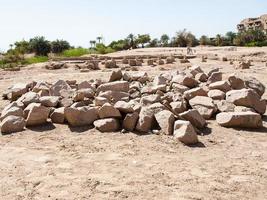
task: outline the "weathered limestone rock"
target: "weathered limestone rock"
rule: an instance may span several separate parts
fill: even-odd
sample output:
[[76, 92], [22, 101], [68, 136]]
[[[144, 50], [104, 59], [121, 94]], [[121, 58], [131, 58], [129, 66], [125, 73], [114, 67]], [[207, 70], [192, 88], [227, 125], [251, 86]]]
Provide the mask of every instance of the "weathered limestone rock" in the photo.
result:
[[166, 60], [166, 64], [171, 64], [175, 62], [175, 58], [173, 57], [167, 57]]
[[228, 80], [230, 84], [231, 88], [237, 90], [242, 89], [246, 87], [244, 81], [239, 77], [235, 74], [231, 74], [228, 78]]
[[265, 86], [259, 81], [255, 78], [253, 77], [249, 77], [245, 79], [245, 86], [248, 88], [255, 90], [260, 97], [264, 94], [265, 90]]
[[65, 108], [63, 107], [59, 108], [58, 108], [54, 110], [50, 116], [52, 122], [54, 123], [63, 124], [65, 120], [65, 113], [64, 115]]
[[12, 107], [11, 107], [8, 109], [4, 109], [1, 114], [0, 121], [4, 120], [5, 118], [12, 115], [12, 116], [23, 117], [23, 110], [21, 108], [14, 106]]
[[26, 106], [27, 106], [31, 103], [37, 103], [41, 102], [39, 100], [40, 97], [37, 93], [33, 92], [29, 91], [31, 92], [28, 92], [22, 95], [17, 101], [23, 102], [22, 103]]
[[96, 97], [95, 100], [95, 106], [102, 106], [106, 103], [109, 103], [109, 100], [107, 98], [103, 97]]
[[101, 132], [114, 132], [119, 130], [120, 128], [120, 124], [118, 120], [119, 119], [110, 118], [106, 118], [108, 119], [100, 119], [95, 121], [94, 124], [95, 128]]
[[256, 112], [253, 108], [249, 108], [244, 106], [237, 106], [234, 108], [234, 112]]
[[202, 88], [200, 87], [196, 87], [198, 88], [195, 88], [185, 91], [184, 94], [185, 99], [189, 100], [195, 97], [196, 96], [207, 96], [207, 92]]
[[156, 123], [154, 115], [159, 112], [166, 109], [163, 105], [159, 103], [156, 103], [149, 106], [144, 106], [142, 107], [139, 115], [139, 119], [136, 126], [136, 130], [142, 132], [146, 132], [146, 133], [150, 131], [155, 124]]
[[245, 128], [258, 128], [262, 127], [262, 119], [260, 115], [256, 113], [252, 112], [230, 112], [226, 113], [220, 113], [216, 116], [216, 120], [218, 124], [224, 127], [228, 127]]
[[128, 92], [129, 90], [129, 82], [125, 81], [117, 81], [113, 82], [107, 83], [100, 85], [97, 89], [97, 93], [109, 91], [115, 91], [124, 92]]
[[99, 97], [103, 97], [109, 100], [107, 101], [112, 104], [113, 104], [119, 101], [127, 101], [128, 103], [129, 99], [129, 93], [116, 91], [105, 91], [107, 92], [102, 92], [97, 96]]
[[84, 98], [94, 98], [95, 92], [90, 88], [86, 88], [88, 89], [81, 89], [76, 92], [78, 92], [83, 94], [84, 96]]
[[77, 91], [73, 93], [72, 100], [75, 102], [79, 102], [84, 100], [85, 96], [83, 92]]
[[65, 82], [67, 81], [61, 80], [57, 81], [54, 85], [51, 86], [50, 91], [50, 96], [61, 96], [60, 91], [63, 90], [71, 90], [71, 87]]
[[222, 73], [220, 72], [213, 72], [209, 77], [207, 83], [208, 81], [208, 85], [209, 84], [219, 81], [222, 81]]
[[116, 61], [114, 60], [108, 60], [110, 61], [106, 61], [105, 64], [105, 68], [109, 69], [112, 68], [117, 68], [118, 67]]
[[116, 70], [113, 70], [111, 73], [110, 77], [109, 78], [109, 82], [118, 81], [121, 79], [122, 79], [122, 73], [120, 69]]
[[211, 89], [208, 93], [208, 97], [212, 98], [214, 100], [224, 100], [226, 95], [223, 91], [216, 89], [212, 90]]
[[176, 83], [172, 83], [171, 88], [172, 86], [172, 89], [176, 92], [182, 93], [182, 94], [186, 91], [190, 89], [190, 88], [187, 87], [183, 85]]
[[26, 121], [26, 126], [34, 126], [41, 125], [46, 123], [50, 112], [50, 109], [46, 107], [39, 104], [31, 104], [33, 105], [31, 109], [29, 111]]
[[141, 98], [140, 102], [142, 106], [150, 105], [154, 103], [160, 102], [161, 100], [160, 96], [157, 94], [153, 95], [149, 95]]
[[182, 101], [171, 102], [170, 105], [172, 109], [172, 111], [175, 115], [179, 115], [181, 113], [186, 111], [187, 109], [187, 104], [185, 100], [180, 100]]
[[191, 107], [199, 111], [200, 114], [206, 119], [210, 119], [212, 116], [216, 111], [216, 107], [213, 102], [213, 100], [209, 97], [199, 96], [197, 96], [190, 100], [189, 101], [189, 105], [190, 103]]
[[9, 98], [7, 99], [10, 99], [8, 100], [14, 101], [16, 100], [24, 94], [27, 93], [28, 89], [28, 85], [26, 84], [20, 83], [18, 83], [9, 88], [8, 89], [5, 93], [7, 94], [2, 96]]
[[86, 107], [72, 108], [68, 107], [66, 108], [65, 109], [65, 117], [69, 124], [69, 125], [74, 126], [79, 126], [92, 125], [94, 121], [98, 119], [98, 112], [97, 108], [93, 107]]
[[226, 93], [226, 100], [233, 103], [237, 106], [242, 106], [249, 107], [255, 109], [258, 113], [263, 114], [265, 113], [266, 109], [266, 103], [263, 99], [262, 101], [259, 96], [254, 90], [250, 89], [242, 89], [240, 90], [233, 90]]
[[115, 103], [114, 106], [114, 107], [120, 111], [120, 112], [127, 113], [133, 113], [134, 111], [135, 104], [132, 102], [119, 101]]
[[132, 66], [137, 66], [137, 61], [134, 59], [130, 59], [129, 61], [129, 65]]
[[94, 91], [95, 91], [95, 88], [92, 83], [89, 83], [88, 81], [84, 81], [80, 83], [79, 83], [77, 87], [78, 90], [86, 89], [90, 89]]
[[206, 82], [208, 78], [208, 76], [204, 73], [199, 73], [195, 75], [195, 79], [198, 81], [202, 82]]
[[175, 117], [172, 112], [171, 112], [167, 110], [162, 110], [164, 111], [161, 111], [155, 114], [155, 118], [158, 123], [160, 127], [162, 132], [167, 135], [173, 135], [173, 128], [175, 120]]
[[120, 111], [110, 104], [109, 103], [105, 103], [99, 110], [98, 112], [99, 116], [101, 119], [106, 118], [121, 118], [121, 114]]
[[123, 121], [122, 128], [128, 131], [133, 131], [135, 129], [137, 122], [139, 118], [139, 114], [136, 112], [132, 113], [130, 113], [126, 115]]
[[218, 89], [216, 90], [220, 90], [224, 92], [227, 92], [231, 90], [231, 88], [228, 82], [226, 81], [219, 81], [212, 83], [209, 85], [209, 89], [213, 90]]
[[58, 96], [42, 96], [44, 97], [40, 97], [40, 100], [39, 98], [41, 105], [48, 107], [57, 107], [58, 104], [60, 99]]
[[200, 66], [194, 65], [196, 66], [193, 66], [189, 69], [191, 74], [195, 77], [197, 74], [203, 73], [203, 71]]
[[193, 109], [191, 110], [189, 110], [184, 112], [178, 115], [181, 117], [181, 118], [187, 121], [190, 121], [193, 126], [200, 129], [205, 127], [206, 125], [206, 121], [197, 110]]
[[172, 82], [180, 84], [190, 88], [196, 87], [198, 84], [198, 83], [194, 78], [187, 76], [181, 75], [177, 75], [173, 77]]
[[241, 62], [238, 62], [235, 66], [236, 69], [249, 69], [251, 65], [251, 63], [249, 62], [239, 61]]
[[8, 134], [23, 131], [26, 124], [24, 119], [23, 117], [15, 116], [12, 115], [7, 117], [0, 123], [0, 129], [2, 134]]
[[174, 137], [186, 145], [192, 145], [198, 143], [198, 138], [194, 128], [191, 124], [191, 123], [187, 121], [177, 120], [174, 124]]
[[235, 108], [235, 105], [233, 103], [229, 102], [228, 102], [225, 100], [218, 100], [214, 101], [214, 102], [220, 112], [233, 112]]

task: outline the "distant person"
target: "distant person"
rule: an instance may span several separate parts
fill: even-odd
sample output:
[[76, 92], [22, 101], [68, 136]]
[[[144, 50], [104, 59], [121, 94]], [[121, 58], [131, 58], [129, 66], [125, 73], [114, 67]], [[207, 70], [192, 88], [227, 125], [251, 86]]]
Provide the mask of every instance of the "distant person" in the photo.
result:
[[192, 55], [193, 53], [193, 51], [191, 47], [187, 47], [187, 53], [188, 55]]

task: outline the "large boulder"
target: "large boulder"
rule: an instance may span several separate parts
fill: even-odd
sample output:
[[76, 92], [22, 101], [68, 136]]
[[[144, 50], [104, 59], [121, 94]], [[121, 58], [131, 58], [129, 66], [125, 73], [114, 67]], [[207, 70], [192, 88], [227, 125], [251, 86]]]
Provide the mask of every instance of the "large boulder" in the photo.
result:
[[183, 112], [187, 110], [187, 103], [186, 101], [182, 99], [183, 100], [179, 101], [171, 102], [170, 104], [172, 112], [176, 115], [178, 115]]
[[95, 121], [94, 124], [95, 128], [101, 132], [114, 132], [119, 130], [120, 128], [120, 124], [118, 119], [110, 118], [106, 118], [108, 119], [100, 119]]
[[184, 94], [185, 99], [189, 100], [195, 97], [196, 96], [207, 96], [207, 92], [202, 88], [200, 87], [196, 87], [198, 88], [195, 88], [185, 91]]
[[9, 100], [14, 101], [16, 100], [24, 94], [27, 93], [29, 86], [26, 84], [22, 83], [18, 83], [9, 88], [8, 89], [4, 94], [3, 96], [8, 98]]
[[246, 87], [244, 82], [242, 78], [241, 79], [238, 75], [234, 74], [231, 74], [228, 78], [228, 80], [232, 89], [237, 90], [242, 89]]
[[133, 101], [127, 102], [123, 101], [119, 101], [115, 103], [114, 106], [117, 109], [121, 112], [126, 113], [133, 113], [135, 110], [136, 105]]
[[181, 75], [177, 75], [173, 77], [172, 81], [173, 83], [177, 83], [185, 86], [191, 88], [195, 87], [199, 84], [198, 83], [194, 78], [187, 76]]
[[212, 116], [216, 111], [217, 110], [215, 104], [214, 106], [213, 100], [209, 97], [199, 96], [197, 96], [195, 97], [189, 101], [189, 103], [191, 106], [193, 108], [199, 111], [200, 114], [206, 119], [210, 119]]
[[119, 68], [118, 70], [113, 70], [110, 75], [109, 78], [109, 82], [118, 81], [121, 79], [122, 79], [122, 72]]
[[245, 79], [245, 86], [248, 88], [255, 90], [260, 97], [265, 93], [265, 86], [259, 81], [255, 78], [253, 77], [248, 77], [246, 78]]
[[15, 116], [11, 116], [13, 115], [6, 117], [0, 124], [0, 129], [2, 134], [9, 134], [11, 133], [23, 131], [23, 130], [25, 126], [26, 125], [25, 120], [23, 117]]
[[64, 111], [65, 113], [65, 108], [63, 107], [59, 108], [58, 108], [54, 110], [50, 116], [52, 122], [54, 123], [63, 124], [65, 120], [65, 116]]
[[160, 102], [161, 100], [160, 96], [157, 94], [153, 95], [149, 95], [141, 98], [140, 102], [142, 106], [150, 105], [154, 103]]
[[101, 119], [106, 118], [121, 118], [121, 114], [120, 111], [110, 104], [109, 103], [105, 103], [101, 108], [100, 107], [98, 112], [99, 116]]
[[46, 123], [50, 112], [50, 109], [40, 104], [39, 104], [34, 103], [29, 105], [33, 105], [29, 111], [26, 121], [26, 126], [34, 126], [41, 125]]
[[190, 121], [193, 126], [200, 129], [205, 127], [206, 125], [206, 121], [197, 110], [193, 109], [191, 110], [189, 110], [178, 115], [184, 120], [189, 121]]
[[187, 145], [191, 145], [195, 144], [199, 142], [198, 139], [197, 134], [194, 128], [189, 121], [177, 120], [174, 124], [174, 137], [180, 141], [181, 142]]
[[258, 113], [263, 114], [265, 113], [266, 109], [266, 103], [265, 101], [260, 99], [260, 97], [254, 90], [250, 89], [243, 89], [239, 90], [233, 90], [226, 93], [226, 100], [229, 102], [233, 103], [237, 106], [242, 106], [249, 107], [255, 109]]
[[20, 107], [14, 106], [12, 107], [11, 107], [7, 109], [5, 108], [2, 112], [0, 117], [0, 121], [1, 121], [7, 117], [12, 115], [13, 116], [23, 117], [23, 111]]
[[156, 123], [154, 115], [159, 112], [165, 110], [166, 110], [165, 106], [164, 106], [160, 103], [156, 103], [148, 106], [144, 106], [142, 107], [139, 115], [139, 119], [136, 126], [136, 130], [141, 132], [145, 132], [145, 133], [149, 132]]
[[227, 91], [231, 90], [230, 84], [226, 81], [218, 81], [213, 83], [212, 82], [209, 86], [209, 89], [213, 90], [215, 89], [220, 90], [224, 92], [229, 92]]
[[208, 97], [212, 98], [214, 100], [224, 100], [226, 95], [225, 92], [222, 91], [217, 89], [212, 89], [214, 90], [210, 90], [208, 93]]
[[126, 94], [129, 90], [129, 82], [125, 81], [116, 81], [108, 83], [107, 83], [100, 85], [97, 89], [97, 93], [109, 91], [113, 91], [126, 92]]
[[71, 90], [71, 88], [67, 83], [67, 82], [63, 80], [60, 80], [58, 81], [54, 84], [51, 86], [50, 91], [50, 96], [61, 96], [60, 90], [61, 91], [62, 90]]
[[39, 98], [40, 98], [39, 94], [29, 91], [31, 92], [28, 92], [23, 95], [16, 101], [21, 102], [25, 105], [26, 106], [27, 106], [32, 103], [38, 103], [40, 102]]
[[216, 120], [218, 124], [224, 127], [247, 128], [258, 128], [262, 127], [262, 120], [261, 115], [258, 114], [253, 112], [228, 112], [226, 113], [220, 113], [216, 116]]
[[136, 112], [132, 113], [130, 113], [126, 115], [123, 121], [122, 128], [128, 131], [133, 131], [135, 129], [139, 116], [140, 115]]
[[94, 121], [98, 119], [98, 112], [97, 108], [93, 107], [84, 107], [74, 108], [68, 107], [66, 108], [65, 109], [65, 118], [71, 126], [79, 126], [92, 125]]
[[232, 103], [225, 100], [215, 100], [214, 102], [218, 110], [218, 111], [223, 112], [233, 112], [235, 108], [235, 105]]
[[173, 128], [175, 120], [175, 117], [173, 113], [167, 110], [162, 110], [164, 111], [161, 111], [155, 114], [155, 118], [158, 123], [160, 127], [162, 132], [167, 135], [173, 135]]
[[44, 106], [49, 107], [57, 107], [58, 104], [60, 100], [61, 99], [57, 96], [42, 96], [44, 97], [40, 97], [40, 100], [39, 98], [41, 104]]
[[129, 93], [117, 91], [105, 91], [107, 92], [102, 92], [97, 96], [99, 97], [103, 97], [107, 99], [109, 103], [115, 104], [116, 102], [121, 101], [129, 101]]
[[215, 82], [223, 80], [222, 79], [222, 72], [213, 72], [209, 77], [207, 83], [208, 81], [208, 84], [214, 83]]

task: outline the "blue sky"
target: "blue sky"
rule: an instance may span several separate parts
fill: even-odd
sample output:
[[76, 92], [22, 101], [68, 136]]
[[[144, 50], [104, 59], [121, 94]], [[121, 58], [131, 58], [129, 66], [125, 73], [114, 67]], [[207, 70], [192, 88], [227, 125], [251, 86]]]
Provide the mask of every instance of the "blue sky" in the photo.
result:
[[236, 24], [246, 17], [256, 17], [267, 12], [267, 0], [0, 0], [0, 50], [6, 50], [10, 44], [18, 40], [30, 38], [39, 35], [44, 35], [48, 40], [61, 39], [68, 40], [72, 45], [79, 46], [89, 47], [89, 41], [94, 39], [101, 34], [107, 43], [113, 40], [126, 37], [130, 33], [150, 33], [152, 37], [160, 37], [164, 32], [172, 36], [177, 31], [186, 28], [198, 36], [205, 35], [213, 36], [218, 33], [225, 33], [228, 31], [236, 31]]

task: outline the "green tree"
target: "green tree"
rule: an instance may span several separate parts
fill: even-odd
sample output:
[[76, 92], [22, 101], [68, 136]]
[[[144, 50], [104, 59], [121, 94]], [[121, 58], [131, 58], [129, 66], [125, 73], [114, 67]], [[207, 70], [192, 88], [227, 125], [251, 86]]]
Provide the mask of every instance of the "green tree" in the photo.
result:
[[51, 49], [51, 46], [49, 41], [44, 38], [46, 37], [40, 36], [42, 37], [37, 36], [37, 37], [30, 39], [29, 43], [29, 47], [32, 52], [33, 52], [38, 56], [47, 56]]
[[210, 39], [205, 35], [201, 36], [201, 38], [199, 40], [200, 45], [210, 45]]
[[126, 39], [128, 43], [129, 47], [130, 48], [135, 49], [137, 47], [137, 43], [136, 38], [132, 33], [128, 35]]
[[215, 40], [216, 47], [217, 46], [222, 46], [223, 44], [223, 39], [221, 35], [219, 34], [217, 34]]
[[100, 36], [99, 35], [96, 39], [98, 40], [98, 44], [102, 43], [102, 39], [104, 39]]
[[198, 43], [198, 41], [194, 35], [190, 32], [186, 31], [186, 29], [183, 30], [176, 33], [176, 37], [173, 38], [173, 42], [171, 43], [175, 46], [180, 47], [192, 47], [197, 45]]
[[138, 34], [137, 42], [139, 45], [140, 43], [143, 49], [145, 46], [145, 44], [149, 43], [151, 39], [149, 34]]
[[52, 41], [51, 44], [51, 52], [54, 53], [61, 53], [65, 50], [66, 50], [70, 49], [70, 45], [67, 41], [63, 40], [55, 40], [57, 41]]
[[229, 45], [233, 45], [234, 43], [234, 39], [236, 38], [237, 34], [233, 32], [229, 31], [230, 32], [227, 32], [225, 36], [227, 37], [225, 38], [229, 41]]
[[160, 41], [162, 45], [162, 46], [167, 47], [169, 42], [170, 38], [167, 34], [163, 34], [160, 39]]
[[151, 40], [149, 44], [149, 47], [158, 47], [160, 43], [158, 39], [156, 37], [155, 39]]
[[19, 54], [23, 54], [22, 55], [30, 52], [30, 45], [28, 41], [22, 40], [23, 41], [18, 41], [14, 43], [15, 47], [15, 49], [13, 49], [19, 53]]

